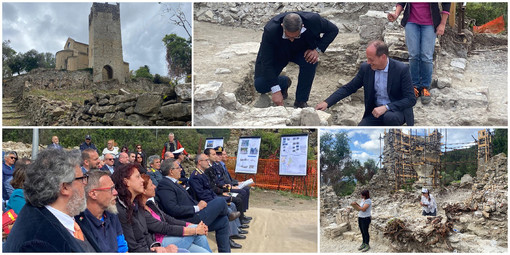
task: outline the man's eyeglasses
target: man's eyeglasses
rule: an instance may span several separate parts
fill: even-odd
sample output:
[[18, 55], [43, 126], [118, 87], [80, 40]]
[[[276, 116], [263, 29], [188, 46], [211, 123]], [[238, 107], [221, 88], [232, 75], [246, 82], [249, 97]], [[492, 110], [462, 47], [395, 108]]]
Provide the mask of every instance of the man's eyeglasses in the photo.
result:
[[88, 182], [89, 175], [88, 174], [84, 174], [84, 175], [80, 177], [77, 177], [73, 180], [77, 181], [75, 180], [81, 180], [84, 185], [85, 183], [85, 186]]
[[109, 160], [113, 161], [115, 159], [111, 158], [108, 158], [104, 160], [108, 160], [111, 161]]
[[10, 159], [18, 160], [18, 158], [16, 157], [11, 156]]
[[108, 191], [109, 189], [110, 193], [113, 193], [114, 188], [115, 190], [115, 186], [110, 187], [100, 188], [91, 189], [91, 191]]

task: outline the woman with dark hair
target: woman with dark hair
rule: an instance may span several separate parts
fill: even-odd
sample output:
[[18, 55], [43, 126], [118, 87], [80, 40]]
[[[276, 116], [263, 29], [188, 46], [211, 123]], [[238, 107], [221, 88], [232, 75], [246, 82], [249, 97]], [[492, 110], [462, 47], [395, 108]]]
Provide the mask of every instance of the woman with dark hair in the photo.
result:
[[6, 210], [13, 209], [16, 214], [19, 214], [26, 202], [24, 195], [23, 189], [23, 185], [26, 177], [26, 169], [31, 162], [29, 158], [23, 158], [16, 163], [15, 170], [14, 169], [12, 180], [9, 182], [14, 189], [6, 205]]
[[120, 152], [123, 153], [121, 152], [129, 153], [129, 150], [127, 146], [124, 146], [122, 147]]
[[422, 213], [423, 216], [436, 216], [437, 214], [437, 205], [435, 199], [430, 193], [428, 189], [424, 188], [422, 188], [422, 194], [420, 204], [421, 205], [423, 210]]
[[146, 167], [147, 165], [147, 156], [145, 152], [143, 151], [142, 146], [141, 144], [136, 144], [135, 147], [135, 152], [137, 153], [141, 153], [143, 159], [142, 164], [142, 165]]
[[143, 164], [143, 155], [140, 153], [136, 153], [135, 158], [135, 163], [138, 163], [141, 167], [141, 173], [147, 173], [147, 170], [146, 165]]
[[354, 208], [359, 211], [358, 216], [358, 224], [362, 235], [363, 243], [358, 249], [364, 252], [368, 251], [370, 249], [369, 242], [369, 226], [371, 222], [371, 215], [372, 203], [370, 197], [369, 191], [364, 189], [361, 193], [362, 200], [360, 204], [355, 202], [351, 203]]
[[147, 228], [147, 224], [144, 216], [141, 210], [144, 210], [138, 207], [138, 203], [135, 198], [144, 192], [143, 180], [141, 177], [138, 164], [129, 163], [129, 164], [122, 165], [117, 169], [116, 169], [111, 177], [115, 184], [115, 188], [118, 193], [118, 203], [116, 204], [118, 211], [118, 216], [121, 223], [125, 239], [128, 244], [129, 252], [149, 252], [151, 251], [160, 253], [167, 252], [175, 253], [179, 249], [174, 245], [169, 245], [163, 248], [160, 243], [155, 241], [154, 236], [150, 234]]
[[191, 223], [176, 219], [164, 213], [154, 202], [149, 199], [155, 196], [155, 186], [152, 182], [150, 176], [146, 174], [142, 174], [142, 178], [144, 181], [144, 193], [138, 196], [137, 198], [140, 208], [144, 208], [143, 213], [145, 216], [149, 232], [154, 234], [155, 240], [163, 245], [175, 244], [179, 248], [183, 248], [196, 253], [210, 253], [211, 251], [206, 236], [209, 228], [201, 221], [197, 226]]

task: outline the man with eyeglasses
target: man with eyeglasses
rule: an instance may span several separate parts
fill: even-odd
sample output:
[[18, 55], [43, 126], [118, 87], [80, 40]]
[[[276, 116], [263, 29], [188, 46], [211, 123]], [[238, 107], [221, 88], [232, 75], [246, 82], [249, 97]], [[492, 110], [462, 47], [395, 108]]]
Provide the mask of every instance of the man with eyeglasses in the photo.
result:
[[87, 149], [83, 151], [82, 152], [81, 157], [82, 161], [82, 165], [81, 170], [82, 168], [83, 173], [85, 173], [93, 169], [98, 169], [98, 166], [100, 162], [99, 156], [97, 152], [98, 151], [96, 151], [92, 149]]
[[8, 151], [4, 156], [3, 164], [2, 181], [2, 195], [3, 201], [7, 201], [9, 199], [12, 192], [14, 190], [10, 184], [10, 180], [12, 180], [13, 173], [15, 168], [15, 162], [17, 161], [18, 157], [16, 152], [14, 151]]
[[294, 12], [279, 14], [273, 18], [265, 25], [255, 67], [255, 88], [260, 93], [265, 93], [272, 92], [272, 100], [276, 106], [284, 106], [284, 101], [288, 96], [288, 88], [292, 85], [289, 76], [279, 75], [289, 62], [295, 62], [299, 67], [299, 74], [294, 107], [299, 108], [308, 107], [307, 103], [311, 89], [319, 59], [319, 53], [323, 53], [329, 45], [336, 37], [338, 33], [338, 29], [336, 25], [323, 18], [319, 14], [308, 12]]
[[114, 158], [113, 154], [108, 153], [104, 155], [104, 166], [99, 170], [108, 171], [109, 171], [112, 175], [114, 171]]
[[26, 170], [26, 179], [24, 185], [24, 193], [27, 203], [20, 212], [3, 248], [3, 252], [94, 252], [93, 246], [97, 246], [94, 239], [87, 239], [73, 217], [77, 215], [86, 208], [86, 202], [84, 188], [88, 181], [88, 176], [80, 170], [80, 151], [50, 150], [42, 150], [37, 158]]
[[157, 186], [155, 200], [164, 212], [173, 217], [189, 222], [197, 224], [203, 221], [208, 227], [210, 231], [216, 231], [216, 241], [219, 252], [231, 252], [229, 238], [230, 233], [228, 222], [236, 219], [240, 216], [239, 212], [229, 213], [227, 205], [224, 199], [216, 198], [208, 203], [202, 200], [197, 202], [181, 185], [177, 184], [181, 169], [175, 160], [166, 159], [161, 166], [162, 175], [164, 176]]
[[82, 230], [87, 239], [94, 239], [98, 246], [94, 248], [96, 252], [124, 253], [128, 251], [128, 246], [123, 234], [122, 227], [117, 215], [116, 199], [118, 194], [108, 172], [95, 170], [92, 170], [89, 174], [88, 183], [85, 188], [85, 192], [87, 201], [87, 209], [74, 218]]

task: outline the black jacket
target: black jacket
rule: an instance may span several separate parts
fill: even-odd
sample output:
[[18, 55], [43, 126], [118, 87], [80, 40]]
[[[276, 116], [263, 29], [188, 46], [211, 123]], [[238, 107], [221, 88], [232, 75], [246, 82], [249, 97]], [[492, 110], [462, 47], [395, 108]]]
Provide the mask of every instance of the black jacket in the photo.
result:
[[201, 221], [197, 213], [196, 214], [194, 206], [198, 204], [184, 188], [178, 184], [175, 183], [167, 177], [163, 177], [163, 179], [159, 183], [156, 189], [156, 195], [155, 199], [158, 204], [163, 211], [167, 214], [173, 217], [187, 222], [198, 223]]
[[149, 207], [160, 217], [161, 221], [158, 220], [152, 216], [150, 212], [143, 210], [143, 213], [146, 219], [147, 225], [149, 232], [154, 233], [158, 233], [163, 234], [169, 236], [175, 236], [182, 237], [184, 231], [183, 227], [187, 226], [186, 225], [186, 221], [178, 220], [168, 215], [161, 210], [154, 202], [149, 200], [146, 205]]
[[[53, 253], [68, 252], [85, 252], [79, 243], [51, 212], [44, 207], [35, 207], [27, 203], [21, 210], [15, 223], [4, 245], [3, 252], [49, 252]], [[88, 241], [92, 244], [94, 241], [93, 239]]]
[[139, 210], [145, 210], [142, 208], [138, 208], [138, 206], [135, 202], [134, 210], [131, 221], [128, 221], [127, 216], [127, 207], [119, 198], [116, 205], [118, 210], [118, 215], [123, 231], [125, 239], [128, 244], [129, 249], [127, 250], [130, 252], [150, 252], [150, 247], [155, 241], [153, 234], [149, 233], [144, 213]]
[[[434, 31], [436, 31], [436, 29], [441, 22], [441, 15], [439, 7], [439, 3], [430, 3], [430, 9], [434, 26]], [[410, 14], [411, 6], [412, 3], [400, 2], [401, 3], [396, 3], [404, 8], [404, 15], [401, 21], [401, 25], [405, 27], [409, 18]], [[442, 10], [448, 12], [450, 11], [451, 3], [442, 3]]]
[[[265, 25], [261, 43], [257, 57], [255, 69], [255, 77], [265, 77], [266, 81], [270, 81], [271, 86], [278, 84], [277, 78], [280, 73], [276, 73], [275, 66], [279, 63], [288, 63], [291, 58], [296, 54], [303, 54], [305, 50], [318, 48], [323, 52], [325, 52], [330, 43], [334, 40], [338, 33], [338, 28], [331, 22], [323, 18], [318, 13], [304, 12], [296, 12], [302, 19], [306, 31], [301, 34], [301, 38], [294, 40], [294, 43], [282, 38], [283, 32], [282, 23], [284, 17], [289, 13], [283, 13], [278, 15], [273, 18]], [[323, 36], [321, 37], [322, 32]]]
[[[408, 65], [390, 58], [389, 61], [387, 87], [388, 93], [391, 103], [387, 104], [391, 110], [402, 111], [404, 114], [407, 125], [412, 127], [414, 124], [414, 116], [412, 107], [416, 104], [416, 100], [412, 84]], [[328, 107], [330, 107], [342, 99], [356, 92], [359, 88], [364, 87], [364, 97], [365, 111], [363, 117], [365, 117], [372, 113], [373, 109], [376, 107], [375, 88], [374, 84], [375, 80], [375, 71], [371, 69], [370, 65], [366, 63], [363, 63], [354, 79], [347, 84], [341, 87], [325, 100], [328, 104]]]

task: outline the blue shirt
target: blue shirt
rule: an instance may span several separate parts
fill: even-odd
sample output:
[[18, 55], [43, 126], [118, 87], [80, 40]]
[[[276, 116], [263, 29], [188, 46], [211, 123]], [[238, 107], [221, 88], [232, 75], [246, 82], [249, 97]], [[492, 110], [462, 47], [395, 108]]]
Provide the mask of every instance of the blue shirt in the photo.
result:
[[117, 252], [124, 253], [128, 251], [128, 247], [124, 237], [120, 221], [119, 222], [118, 216], [105, 211], [101, 220], [97, 219], [87, 208], [83, 213], [84, 217], [79, 217], [78, 221], [82, 221], [86, 220], [92, 231], [94, 238], [102, 252]]
[[375, 80], [374, 85], [376, 93], [376, 105], [379, 106], [386, 105], [390, 103], [391, 102], [388, 95], [387, 86], [388, 77], [389, 59], [387, 59], [387, 62], [386, 67], [382, 70], [375, 70]]
[[16, 214], [18, 214], [26, 203], [24, 196], [24, 194], [23, 189], [15, 189], [12, 193], [6, 205], [6, 210], [13, 209]]

